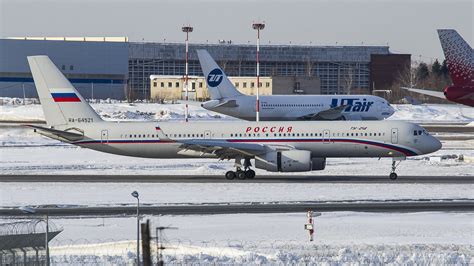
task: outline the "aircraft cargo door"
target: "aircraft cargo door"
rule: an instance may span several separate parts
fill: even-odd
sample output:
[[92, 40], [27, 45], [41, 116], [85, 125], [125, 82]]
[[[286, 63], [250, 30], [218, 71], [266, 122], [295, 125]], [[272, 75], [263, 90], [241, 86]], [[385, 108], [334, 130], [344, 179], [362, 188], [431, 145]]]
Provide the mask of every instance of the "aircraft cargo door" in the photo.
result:
[[397, 144], [398, 142], [398, 128], [392, 128], [391, 131], [391, 140], [392, 144]]
[[101, 133], [101, 143], [105, 144], [108, 143], [108, 130], [102, 130]]

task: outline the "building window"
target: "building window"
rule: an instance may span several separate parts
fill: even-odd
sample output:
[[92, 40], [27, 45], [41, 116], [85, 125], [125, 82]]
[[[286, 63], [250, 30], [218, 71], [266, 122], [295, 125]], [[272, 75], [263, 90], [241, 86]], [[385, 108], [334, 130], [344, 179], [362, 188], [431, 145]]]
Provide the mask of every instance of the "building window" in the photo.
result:
[[270, 87], [270, 82], [266, 82], [266, 86], [267, 88]]
[[153, 86], [156, 87], [157, 87], [157, 82], [153, 82]]
[[168, 87], [171, 88], [172, 88], [172, 82], [168, 82]]
[[160, 84], [163, 89], [164, 87], [164, 82], [160, 82], [162, 83]]
[[254, 86], [254, 82], [251, 82], [250, 85], [251, 88], [255, 87]]
[[62, 65], [62, 70], [65, 70], [66, 68], [66, 66], [64, 65]]
[[246, 88], [247, 87], [247, 83], [245, 82], [243, 82], [243, 88]]
[[202, 88], [203, 87], [203, 83], [201, 82], [199, 82], [199, 88]]
[[262, 87], [262, 82], [259, 82], [259, 87]]
[[179, 88], [179, 82], [176, 82], [175, 87], [178, 88]]
[[74, 70], [74, 66], [72, 65], [70, 65], [70, 69], [71, 71]]
[[235, 85], [236, 88], [239, 88], [239, 82], [236, 82]]

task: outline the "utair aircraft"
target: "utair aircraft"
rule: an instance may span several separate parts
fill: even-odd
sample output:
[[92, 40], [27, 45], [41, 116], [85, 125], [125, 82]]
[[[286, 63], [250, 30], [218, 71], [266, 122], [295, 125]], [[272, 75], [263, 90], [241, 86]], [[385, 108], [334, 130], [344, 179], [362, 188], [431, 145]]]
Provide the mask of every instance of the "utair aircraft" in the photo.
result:
[[253, 178], [256, 172], [250, 169], [251, 159], [255, 159], [254, 167], [274, 172], [300, 172], [325, 169], [326, 157], [393, 157], [391, 179], [396, 179], [396, 162], [404, 159], [408, 156], [415, 156], [434, 152], [441, 148], [441, 143], [419, 126], [411, 123], [396, 121], [282, 121], [268, 122], [231, 121], [197, 122], [126, 122], [104, 121], [98, 115], [57, 68], [47, 56], [29, 56], [28, 60], [47, 123], [46, 127], [30, 125], [38, 133], [56, 140], [103, 152], [121, 155], [148, 158], [198, 158], [235, 159], [237, 171], [229, 171], [224, 175], [228, 179], [240, 179]]
[[[382, 120], [392, 115], [395, 111], [386, 100], [377, 96], [367, 95], [268, 95], [270, 96], [259, 96], [259, 109], [260, 113], [259, 117], [261, 121], [304, 120]], [[206, 109], [234, 117], [246, 120], [254, 121], [256, 114], [256, 97], [240, 93], [206, 50], [197, 50], [197, 52], [201, 67], [206, 79], [211, 100], [200, 105]]]

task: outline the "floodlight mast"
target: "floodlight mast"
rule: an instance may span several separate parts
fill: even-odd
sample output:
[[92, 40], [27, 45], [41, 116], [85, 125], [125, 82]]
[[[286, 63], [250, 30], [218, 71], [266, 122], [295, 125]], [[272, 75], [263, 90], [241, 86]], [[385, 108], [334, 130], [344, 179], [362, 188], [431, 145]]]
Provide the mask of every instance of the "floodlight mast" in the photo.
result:
[[185, 66], [185, 101], [186, 99], [185, 108], [185, 121], [188, 122], [189, 111], [188, 102], [189, 98], [188, 91], [188, 55], [189, 51], [188, 47], [189, 39], [189, 33], [192, 32], [193, 32], [193, 27], [192, 27], [189, 25], [182, 27], [182, 31], [186, 33], [185, 45], [186, 47]]
[[139, 198], [139, 194], [137, 191], [133, 191], [131, 194], [133, 197], [137, 199], [137, 218], [136, 216], [137, 222], [136, 220], [137, 226], [137, 252], [136, 256], [137, 256], [136, 260], [137, 266], [141, 265], [140, 264], [140, 233], [139, 214], [139, 209], [140, 203]]
[[257, 68], [256, 72], [257, 76], [257, 84], [256, 103], [256, 122], [259, 122], [260, 104], [259, 100], [260, 76], [259, 66], [260, 66], [259, 60], [260, 42], [260, 30], [262, 30], [265, 28], [265, 24], [266, 23], [263, 22], [259, 23], [254, 23], [252, 24], [252, 28], [257, 31], [257, 39], [256, 58], [256, 64]]

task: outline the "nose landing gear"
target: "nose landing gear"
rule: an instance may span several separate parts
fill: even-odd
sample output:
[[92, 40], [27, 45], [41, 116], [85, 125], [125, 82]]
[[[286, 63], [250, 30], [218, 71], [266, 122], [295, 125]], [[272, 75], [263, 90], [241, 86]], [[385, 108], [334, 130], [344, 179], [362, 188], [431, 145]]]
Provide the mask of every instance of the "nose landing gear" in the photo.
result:
[[395, 180], [399, 177], [398, 176], [395, 171], [396, 171], [396, 169], [401, 162], [401, 161], [407, 159], [405, 158], [393, 158], [392, 161], [391, 173], [389, 175], [389, 179], [391, 180]]

